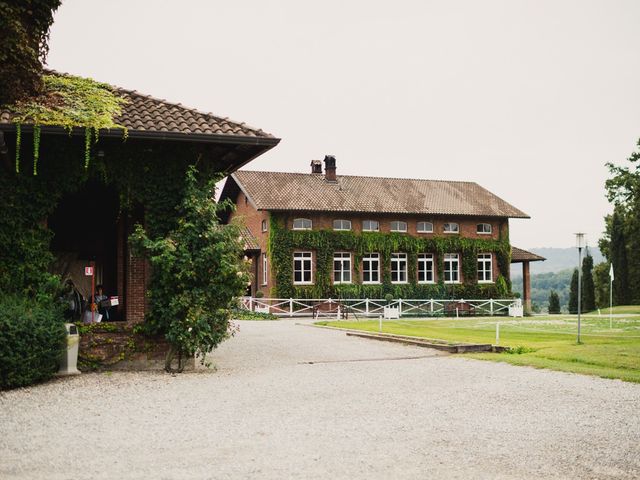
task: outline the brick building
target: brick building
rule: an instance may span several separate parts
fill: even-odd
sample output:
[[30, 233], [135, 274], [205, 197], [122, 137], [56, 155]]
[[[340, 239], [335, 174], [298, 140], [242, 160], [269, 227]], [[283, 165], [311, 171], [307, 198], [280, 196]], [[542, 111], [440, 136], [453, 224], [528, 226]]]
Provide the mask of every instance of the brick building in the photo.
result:
[[528, 262], [543, 259], [520, 249], [512, 250], [509, 240], [509, 218], [530, 218], [526, 214], [475, 183], [337, 175], [335, 157], [326, 156], [324, 173], [320, 161], [312, 161], [310, 174], [238, 170], [228, 178], [220, 199], [231, 199], [237, 206], [225, 221], [243, 223], [248, 248], [247, 255], [253, 259], [252, 296], [260, 291], [267, 297], [332, 298], [381, 298], [387, 293], [402, 298], [499, 298], [510, 295], [510, 262], [522, 262], [525, 269], [525, 305], [530, 306]]
[[[107, 295], [118, 295], [120, 302], [115, 317], [131, 325], [143, 321], [146, 308], [145, 290], [149, 277], [149, 268], [143, 259], [131, 255], [127, 240], [136, 222], [144, 222], [145, 205], [137, 205], [126, 215], [121, 214], [120, 195], [113, 189], [90, 180], [81, 189], [62, 198], [55, 212], [46, 220], [54, 235], [51, 247], [57, 259], [51, 270], [65, 278], [71, 278], [86, 299], [91, 295], [91, 281], [84, 274], [84, 267], [91, 263], [95, 265], [96, 283], [103, 284]], [[165, 149], [172, 149], [188, 163], [199, 159], [200, 166], [225, 174], [229, 174], [276, 145], [280, 140], [265, 132], [234, 121], [172, 103], [133, 91], [112, 86], [114, 93], [124, 100], [122, 112], [114, 121], [127, 129], [127, 142], [123, 143], [121, 130], [100, 132], [100, 141], [96, 146], [99, 155], [107, 162], [116, 155], [133, 155], [127, 151], [161, 152]], [[0, 110], [0, 144], [14, 145], [16, 128], [10, 110]], [[77, 136], [84, 139], [84, 129], [74, 129], [71, 133], [61, 126], [42, 126], [42, 142], [45, 146], [50, 137]], [[28, 122], [22, 125], [23, 135], [28, 136], [33, 128]], [[4, 159], [8, 169], [13, 169], [13, 161], [7, 154]], [[100, 221], [87, 222], [95, 213], [99, 211]]]

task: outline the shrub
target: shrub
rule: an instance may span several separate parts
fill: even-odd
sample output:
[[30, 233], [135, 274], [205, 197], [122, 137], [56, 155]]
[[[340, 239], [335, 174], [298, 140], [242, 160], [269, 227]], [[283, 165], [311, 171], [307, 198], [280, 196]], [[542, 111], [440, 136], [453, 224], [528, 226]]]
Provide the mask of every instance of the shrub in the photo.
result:
[[13, 295], [0, 296], [0, 389], [7, 389], [25, 386], [51, 378], [58, 369], [60, 359], [66, 347], [66, 334], [61, 307], [51, 300], [44, 298], [36, 300]]
[[277, 316], [269, 313], [255, 312], [243, 309], [234, 309], [231, 315], [233, 319], [238, 320], [278, 320]]

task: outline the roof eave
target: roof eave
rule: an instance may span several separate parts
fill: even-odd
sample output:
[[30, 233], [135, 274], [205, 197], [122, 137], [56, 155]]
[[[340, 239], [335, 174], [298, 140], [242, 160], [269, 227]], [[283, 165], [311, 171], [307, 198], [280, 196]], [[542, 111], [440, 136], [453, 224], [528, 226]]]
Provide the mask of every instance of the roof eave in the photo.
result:
[[427, 216], [431, 215], [438, 216], [467, 217], [479, 217], [505, 219], [515, 218], [522, 219], [530, 219], [531, 217], [525, 214], [519, 215], [506, 215], [486, 214], [464, 213], [436, 212], [425, 212], [417, 211], [413, 212], [387, 211], [380, 210], [372, 211], [345, 210], [331, 209], [297, 208], [272, 208], [268, 206], [263, 207], [254, 207], [258, 210], [263, 210], [277, 212], [320, 212], [363, 214], [380, 214], [413, 215], [422, 215]]
[[[127, 137], [132, 138], [158, 140], [181, 141], [197, 143], [206, 143], [229, 144], [257, 146], [263, 146], [269, 149], [275, 147], [280, 141], [280, 139], [272, 136], [264, 137], [240, 135], [189, 133], [169, 132], [127, 129]], [[65, 127], [45, 125], [47, 126], [41, 126], [41, 132], [50, 134], [85, 135], [85, 129], [81, 127], [75, 127], [68, 131]], [[106, 137], [123, 137], [123, 129], [120, 128], [116, 129], [100, 129], [99, 135]], [[7, 131], [15, 131], [16, 125], [5, 123], [0, 125], [0, 130]], [[23, 132], [30, 132], [34, 129], [32, 124], [22, 124], [21, 128]]]

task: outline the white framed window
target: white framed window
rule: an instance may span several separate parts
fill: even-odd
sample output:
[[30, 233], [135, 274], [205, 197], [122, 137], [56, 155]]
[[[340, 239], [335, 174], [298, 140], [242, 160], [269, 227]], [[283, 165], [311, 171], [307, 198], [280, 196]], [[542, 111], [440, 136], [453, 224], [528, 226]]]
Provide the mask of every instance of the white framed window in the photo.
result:
[[460, 281], [459, 269], [460, 265], [459, 254], [455, 253], [456, 254], [444, 254], [444, 283], [459, 283]]
[[345, 252], [335, 252], [334, 255], [334, 284], [351, 283], [351, 253]]
[[489, 283], [493, 282], [492, 269], [492, 253], [482, 253], [478, 255], [477, 263], [478, 261], [478, 283]]
[[417, 232], [420, 233], [433, 233], [433, 223], [431, 222], [422, 221], [417, 223]]
[[393, 232], [407, 232], [407, 222], [401, 221], [392, 221], [390, 225], [390, 230]]
[[363, 255], [362, 280], [363, 284], [380, 284], [380, 257], [379, 253], [371, 253]]
[[263, 219], [261, 223], [261, 226], [262, 232], [267, 232], [267, 220], [265, 219]]
[[449, 222], [445, 223], [443, 229], [444, 233], [452, 233], [456, 234], [459, 233], [459, 223]]
[[296, 218], [293, 222], [293, 230], [311, 230], [312, 228], [312, 222], [310, 219], [302, 218]]
[[268, 281], [268, 262], [267, 255], [266, 253], [262, 253], [262, 286], [267, 285]]
[[362, 231], [375, 232], [379, 231], [379, 222], [375, 220], [363, 220], [362, 227]]
[[481, 223], [477, 224], [477, 233], [480, 234], [491, 234], [492, 232], [492, 225], [488, 223]]
[[407, 283], [407, 253], [391, 253], [391, 283]]
[[418, 283], [434, 283], [434, 258], [433, 254], [428, 254], [419, 254], [417, 260], [417, 269]]
[[333, 228], [334, 230], [343, 231], [347, 231], [351, 230], [351, 221], [349, 220], [334, 220], [333, 223]]
[[294, 252], [294, 284], [312, 284], [312, 252]]

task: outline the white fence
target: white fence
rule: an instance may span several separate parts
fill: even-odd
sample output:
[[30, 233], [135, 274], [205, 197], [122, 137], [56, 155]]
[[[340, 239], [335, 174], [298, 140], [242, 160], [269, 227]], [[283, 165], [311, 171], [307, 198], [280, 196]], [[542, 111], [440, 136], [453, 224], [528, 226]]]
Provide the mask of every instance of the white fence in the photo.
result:
[[522, 304], [520, 299], [395, 299], [388, 302], [384, 299], [306, 299], [242, 297], [241, 304], [242, 308], [256, 312], [269, 313], [279, 316], [302, 317], [350, 318], [355, 319], [362, 317], [375, 317], [397, 315], [398, 318], [412, 316], [418, 317], [433, 316], [457, 317], [464, 316], [490, 316], [499, 315], [522, 316]]

